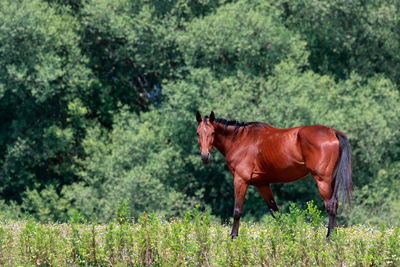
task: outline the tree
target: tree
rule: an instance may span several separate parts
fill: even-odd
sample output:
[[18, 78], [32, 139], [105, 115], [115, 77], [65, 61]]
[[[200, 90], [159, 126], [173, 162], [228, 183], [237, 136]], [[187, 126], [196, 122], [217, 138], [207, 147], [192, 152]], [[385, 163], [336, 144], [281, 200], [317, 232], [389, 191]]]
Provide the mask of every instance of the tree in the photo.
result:
[[300, 33], [303, 38], [307, 43], [307, 48], [310, 53], [310, 65], [314, 71], [324, 74], [331, 74], [337, 79], [344, 79], [349, 78], [352, 72], [356, 72], [363, 77], [371, 77], [378, 73], [383, 74], [394, 82], [399, 84], [400, 62], [400, 55], [396, 52], [400, 49], [399, 27], [400, 23], [399, 12], [400, 5], [395, 1], [354, 1], [338, 0], [332, 1], [322, 0], [310, 0], [308, 1], [280, 1], [278, 5], [285, 11], [282, 16], [289, 29]]
[[79, 23], [72, 17], [65, 13], [58, 14], [46, 4], [37, 0], [27, 1], [1, 1], [0, 6], [0, 24], [2, 29], [0, 33], [0, 66], [3, 71], [0, 74], [0, 150], [1, 157], [0, 184], [0, 191], [3, 198], [16, 200], [20, 201], [26, 187], [33, 188], [37, 185], [71, 183], [74, 179], [74, 171], [71, 167], [73, 155], [79, 153], [79, 136], [76, 129], [69, 122], [69, 104], [84, 97], [91, 88], [91, 72], [86, 66], [87, 61], [78, 47], [79, 37], [76, 32]]
[[89, 66], [98, 79], [97, 90], [91, 95], [88, 103], [96, 110], [102, 123], [107, 126], [112, 125], [112, 112], [120, 108], [119, 103], [126, 105], [133, 111], [137, 112], [148, 109], [152, 104], [159, 104], [162, 84], [166, 81], [175, 79], [183, 75], [181, 68], [183, 64], [182, 55], [178, 50], [176, 40], [178, 31], [182, 29], [187, 21], [210, 12], [219, 4], [215, 1], [149, 1], [136, 1], [120, 0], [116, 1], [100, 0], [91, 0], [83, 7], [79, 17], [82, 26], [81, 33], [82, 37], [81, 46], [84, 52], [89, 58]]
[[305, 44], [299, 37], [284, 27], [279, 18], [280, 12], [266, 1], [255, 1], [250, 3], [246, 1], [239, 1], [234, 3], [230, 3], [218, 8], [216, 12], [205, 17], [195, 19], [187, 25], [187, 30], [181, 33], [178, 40], [179, 48], [188, 66], [199, 68], [210, 68], [217, 74], [221, 76], [228, 75], [237, 71], [247, 72], [252, 75], [268, 75], [274, 65], [285, 59], [292, 58], [295, 63], [302, 67], [307, 66], [307, 53], [304, 48]]

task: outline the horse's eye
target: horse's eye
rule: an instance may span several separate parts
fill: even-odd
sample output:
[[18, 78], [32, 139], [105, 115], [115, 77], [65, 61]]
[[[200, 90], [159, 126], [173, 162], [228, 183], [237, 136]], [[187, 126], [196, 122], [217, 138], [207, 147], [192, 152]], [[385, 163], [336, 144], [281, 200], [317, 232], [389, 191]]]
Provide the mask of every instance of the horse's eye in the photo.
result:
[[215, 132], [213, 132], [212, 135], [213, 137], [215, 134]]
[[197, 134], [198, 137], [199, 135], [199, 133], [195, 133]]

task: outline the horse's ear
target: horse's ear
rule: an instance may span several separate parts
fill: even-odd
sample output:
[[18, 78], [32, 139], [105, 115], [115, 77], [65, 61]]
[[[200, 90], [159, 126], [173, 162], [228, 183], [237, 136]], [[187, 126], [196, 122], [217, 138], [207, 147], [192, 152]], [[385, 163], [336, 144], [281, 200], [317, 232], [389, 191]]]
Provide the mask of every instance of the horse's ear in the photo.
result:
[[210, 123], [214, 123], [213, 122], [215, 119], [215, 115], [213, 111], [211, 111], [209, 119]]
[[199, 111], [197, 111], [196, 114], [196, 119], [199, 124], [202, 120], [202, 119], [201, 115]]

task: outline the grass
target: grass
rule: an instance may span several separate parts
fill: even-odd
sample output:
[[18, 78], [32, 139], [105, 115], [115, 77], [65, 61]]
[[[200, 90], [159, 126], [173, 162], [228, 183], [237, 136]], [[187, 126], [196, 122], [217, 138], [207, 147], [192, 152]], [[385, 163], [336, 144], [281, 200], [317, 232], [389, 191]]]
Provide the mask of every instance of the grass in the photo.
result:
[[319, 211], [310, 203], [307, 210], [300, 210], [292, 206], [289, 213], [279, 215], [277, 220], [271, 219], [256, 223], [241, 223], [238, 239], [230, 240], [230, 226], [211, 222], [209, 213], [200, 213], [196, 210], [192, 213], [187, 213], [184, 217], [165, 220], [153, 214], [143, 216], [136, 221], [130, 221], [126, 215], [120, 217], [106, 225], [99, 225], [94, 223], [80, 223], [77, 215], [68, 223], [55, 223], [43, 224], [32, 221], [4, 222], [0, 224], [0, 266], [28, 266], [32, 265], [65, 266], [242, 266], [312, 266], [400, 266], [400, 237], [399, 228], [388, 228], [383, 225], [377, 229], [360, 225], [344, 228], [339, 228], [334, 232], [330, 243], [325, 242], [326, 227], [322, 222]]

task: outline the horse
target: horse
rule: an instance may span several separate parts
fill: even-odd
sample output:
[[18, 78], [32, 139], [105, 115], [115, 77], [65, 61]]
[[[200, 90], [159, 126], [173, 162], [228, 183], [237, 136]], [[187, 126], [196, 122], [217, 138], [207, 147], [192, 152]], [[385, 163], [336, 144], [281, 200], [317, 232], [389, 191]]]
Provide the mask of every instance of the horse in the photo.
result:
[[224, 156], [230, 172], [234, 178], [234, 198], [233, 223], [231, 235], [233, 239], [238, 235], [239, 223], [248, 186], [255, 186], [268, 206], [271, 214], [275, 218], [274, 214], [278, 209], [271, 190], [270, 183], [286, 183], [299, 180], [311, 174], [316, 183], [329, 217], [327, 236], [328, 242], [333, 228], [336, 227], [336, 220], [338, 205], [338, 196], [339, 190], [342, 197], [342, 204], [344, 208], [345, 201], [350, 204], [352, 185], [351, 160], [349, 143], [345, 134], [332, 128], [321, 125], [303, 126], [283, 129], [275, 128], [268, 124], [260, 122], [240, 122], [216, 118], [213, 110], [209, 116], [203, 117], [197, 110], [196, 119], [198, 124], [197, 131], [197, 137], [201, 153], [201, 159], [204, 164], [210, 163], [210, 152], [214, 147]]

